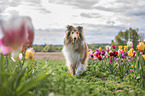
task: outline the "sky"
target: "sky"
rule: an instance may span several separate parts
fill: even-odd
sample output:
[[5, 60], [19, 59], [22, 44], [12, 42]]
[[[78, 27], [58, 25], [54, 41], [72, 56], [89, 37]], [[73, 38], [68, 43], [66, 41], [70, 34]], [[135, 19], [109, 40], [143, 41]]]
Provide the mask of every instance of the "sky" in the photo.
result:
[[[114, 40], [119, 31], [123, 31], [130, 28], [130, 27], [135, 28], [133, 29], [139, 28], [139, 33], [145, 33], [145, 0], [0, 0], [0, 18], [3, 17], [8, 17], [14, 15], [26, 16], [30, 16], [35, 29], [35, 37], [34, 44], [63, 44], [63, 39], [64, 41], [66, 26], [68, 25], [79, 26], [79, 25], [83, 26], [84, 33], [86, 41], [86, 42], [90, 44], [95, 43], [111, 43], [111, 40]], [[2, 35], [0, 32], [0, 36], [2, 37]]]

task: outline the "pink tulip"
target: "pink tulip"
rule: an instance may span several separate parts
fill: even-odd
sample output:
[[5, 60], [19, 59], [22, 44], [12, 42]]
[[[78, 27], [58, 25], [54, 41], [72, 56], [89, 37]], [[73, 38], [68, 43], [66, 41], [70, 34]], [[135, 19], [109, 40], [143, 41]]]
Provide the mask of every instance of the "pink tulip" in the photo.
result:
[[13, 49], [14, 50], [18, 50], [20, 51], [23, 45], [25, 45], [27, 43], [32, 43], [34, 39], [34, 31], [31, 21], [31, 19], [27, 17], [18, 17], [16, 18], [15, 17], [11, 18], [11, 19], [7, 21], [3, 21], [1, 25], [1, 28], [4, 35], [2, 39], [2, 41], [4, 44], [5, 45]]
[[0, 39], [0, 53], [4, 53], [2, 54], [5, 55], [11, 53], [12, 49], [6, 46], [5, 47], [2, 41], [2, 39]]
[[111, 47], [114, 49], [116, 49], [116, 46], [114, 45]]

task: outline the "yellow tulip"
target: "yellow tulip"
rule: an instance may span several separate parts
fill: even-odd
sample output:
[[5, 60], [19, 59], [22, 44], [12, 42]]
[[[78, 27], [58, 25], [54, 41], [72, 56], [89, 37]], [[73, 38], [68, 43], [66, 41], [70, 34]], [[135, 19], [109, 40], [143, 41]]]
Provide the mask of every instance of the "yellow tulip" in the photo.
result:
[[124, 46], [124, 52], [127, 52], [128, 50], [128, 46]]
[[108, 62], [105, 64], [108, 65], [110, 63]]
[[32, 60], [34, 56], [35, 52], [34, 52], [33, 48], [30, 48], [26, 50], [25, 58], [30, 59]]
[[145, 61], [145, 54], [143, 55], [142, 55]]
[[138, 49], [139, 51], [143, 51], [145, 49], [144, 44], [143, 42], [139, 42]]
[[95, 57], [94, 60], [97, 60]]
[[96, 56], [96, 52], [95, 51], [94, 56]]
[[88, 55], [90, 55], [90, 52], [88, 52]]
[[131, 49], [128, 53], [128, 56], [132, 57], [134, 55]]
[[122, 49], [123, 46], [119, 46], [119, 49]]
[[99, 47], [99, 51], [101, 51], [101, 47]]
[[120, 60], [123, 61], [123, 59]]
[[131, 68], [133, 68], [133, 65], [131, 65]]
[[134, 49], [133, 48], [130, 49], [133, 53]]

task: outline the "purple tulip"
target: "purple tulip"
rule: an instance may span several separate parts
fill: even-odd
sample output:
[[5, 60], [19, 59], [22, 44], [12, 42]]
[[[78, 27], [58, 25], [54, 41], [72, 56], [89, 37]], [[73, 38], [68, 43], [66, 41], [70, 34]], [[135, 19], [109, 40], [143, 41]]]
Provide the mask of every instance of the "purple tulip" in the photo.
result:
[[122, 54], [121, 58], [125, 58], [125, 56], [126, 55]]
[[90, 54], [91, 58], [94, 58], [94, 54]]
[[128, 54], [128, 52], [126, 52], [125, 51], [124, 56], [127, 56]]
[[102, 55], [105, 55], [106, 52], [103, 50], [101, 52]]

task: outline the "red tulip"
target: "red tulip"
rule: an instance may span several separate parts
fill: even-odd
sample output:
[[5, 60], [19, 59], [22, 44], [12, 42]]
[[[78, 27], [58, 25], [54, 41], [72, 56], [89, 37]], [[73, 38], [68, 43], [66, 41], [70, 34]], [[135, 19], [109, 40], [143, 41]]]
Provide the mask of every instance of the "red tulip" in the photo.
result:
[[113, 55], [115, 58], [118, 54], [118, 52], [116, 51], [115, 52], [114, 50]]
[[110, 52], [109, 54], [110, 56], [114, 56], [113, 52]]
[[98, 58], [101, 62], [102, 59], [102, 56], [99, 55]]

